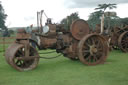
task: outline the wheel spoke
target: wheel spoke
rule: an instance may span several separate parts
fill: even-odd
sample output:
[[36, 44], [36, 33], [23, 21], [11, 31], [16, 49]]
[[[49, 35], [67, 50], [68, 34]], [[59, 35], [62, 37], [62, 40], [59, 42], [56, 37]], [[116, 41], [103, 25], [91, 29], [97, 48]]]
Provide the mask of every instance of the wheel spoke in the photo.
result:
[[87, 50], [84, 50], [81, 52], [85, 53], [89, 53], [91, 51]]
[[96, 46], [98, 49], [101, 45], [100, 41], [98, 41]]
[[96, 40], [94, 36], [91, 40], [92, 40], [92, 43], [95, 47], [96, 43]]
[[83, 53], [83, 57], [85, 57], [85, 58], [89, 56], [91, 54], [89, 53]]
[[[28, 61], [24, 60], [21, 60], [16, 59], [17, 57], [24, 57], [25, 53], [24, 48], [20, 49], [19, 49], [16, 54], [16, 57], [14, 58], [18, 61], [15, 61], [15, 63], [18, 67], [23, 68], [21, 69], [28, 68], [34, 61], [34, 59], [26, 60]], [[30, 49], [30, 53], [29, 56], [36, 56], [34, 50], [32, 49]]]
[[95, 55], [93, 55], [95, 62], [98, 60], [97, 56]]
[[87, 42], [90, 47], [92, 45], [92, 41], [89, 39], [88, 38]]
[[86, 59], [86, 61], [90, 62], [91, 60], [91, 55], [89, 55]]
[[18, 51], [17, 53], [20, 57], [22, 55], [21, 51]]
[[17, 60], [16, 63], [16, 65], [21, 61], [19, 60]]
[[99, 48], [98, 51], [99, 52], [103, 51], [103, 49], [101, 48]]
[[[108, 49], [107, 51], [108, 47], [105, 45], [107, 45], [106, 41], [101, 37], [103, 36], [97, 35], [93, 34], [95, 35], [91, 35], [87, 37], [85, 35], [85, 39], [84, 37], [83, 40], [80, 41], [79, 45], [80, 53], [78, 54], [79, 56], [79, 58], [81, 61], [82, 62], [85, 64], [92, 65], [101, 64], [99, 63], [105, 62], [100, 58], [106, 58], [104, 60], [107, 58], [103, 56], [107, 56], [107, 53]], [[86, 47], [83, 47], [84, 46]]]
[[84, 43], [87, 45], [84, 45], [90, 47], [91, 46], [88, 42]]
[[25, 67], [29, 66], [29, 61], [25, 61], [24, 64], [24, 66], [27, 66]]
[[[9, 64], [14, 68], [19, 71], [23, 71], [30, 70], [34, 69], [38, 64], [39, 60], [39, 58], [25, 58], [24, 53], [25, 55], [25, 46], [22, 44], [16, 43], [14, 43], [10, 45], [7, 49], [5, 55], [6, 53], [5, 58], [8, 63]], [[28, 55], [32, 55], [28, 57], [34, 57], [38, 56], [38, 51], [37, 53], [36, 49], [31, 46], [30, 47], [31, 51], [30, 49], [30, 54]]]

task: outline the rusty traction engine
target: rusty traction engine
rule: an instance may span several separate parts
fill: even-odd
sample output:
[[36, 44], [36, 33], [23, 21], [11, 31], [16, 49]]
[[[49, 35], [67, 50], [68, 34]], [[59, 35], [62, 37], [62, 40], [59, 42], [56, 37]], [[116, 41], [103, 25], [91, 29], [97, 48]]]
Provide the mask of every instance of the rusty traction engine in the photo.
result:
[[128, 26], [126, 26], [122, 28], [116, 27], [114, 28], [111, 33], [111, 37], [110, 46], [112, 46], [112, 48], [116, 49], [120, 49], [124, 52], [128, 52]]
[[[103, 36], [95, 33], [90, 33], [89, 27], [86, 21], [82, 20], [83, 19], [79, 19], [75, 21], [71, 24], [70, 30], [66, 30], [60, 25], [52, 24], [52, 23], [48, 21], [44, 27], [40, 29], [36, 30], [32, 30], [31, 34], [24, 29], [19, 29], [17, 33], [16, 41], [12, 44], [10, 45], [6, 51], [5, 56], [7, 63], [17, 70], [19, 71], [23, 71], [30, 70], [34, 69], [37, 65], [40, 57], [36, 49], [38, 48], [39, 50], [52, 49], [56, 49], [56, 52], [59, 53], [64, 54], [62, 55], [72, 60], [79, 60], [84, 64], [88, 65], [92, 65], [103, 64], [105, 61], [107, 57], [108, 51], [108, 46], [107, 42]], [[41, 31], [42, 29], [42, 33]], [[35, 46], [36, 44], [36, 48]]]

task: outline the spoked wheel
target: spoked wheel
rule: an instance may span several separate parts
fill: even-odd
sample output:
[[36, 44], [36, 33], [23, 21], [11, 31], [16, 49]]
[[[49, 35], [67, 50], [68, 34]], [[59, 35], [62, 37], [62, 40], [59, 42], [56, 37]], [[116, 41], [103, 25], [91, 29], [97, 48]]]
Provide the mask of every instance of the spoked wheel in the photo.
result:
[[128, 31], [127, 31], [123, 33], [119, 36], [118, 42], [119, 48], [124, 52], [128, 52]]
[[81, 62], [88, 65], [93, 65], [100, 64], [104, 63], [107, 57], [108, 52], [108, 48], [107, 41], [101, 36], [97, 34], [90, 34], [86, 36], [79, 42], [78, 49], [78, 56]]
[[[39, 61], [38, 54], [35, 48], [34, 48], [30, 46], [29, 52], [29, 56], [28, 56], [26, 60], [25, 58], [25, 49], [24, 45], [20, 44], [15, 44], [17, 43], [13, 44], [6, 50], [5, 56], [6, 60], [8, 63], [9, 64], [14, 68], [19, 71], [25, 71], [34, 69], [38, 64]], [[31, 57], [37, 57], [35, 58], [29, 58]]]
[[114, 33], [118, 33], [121, 29], [117, 27], [114, 28]]

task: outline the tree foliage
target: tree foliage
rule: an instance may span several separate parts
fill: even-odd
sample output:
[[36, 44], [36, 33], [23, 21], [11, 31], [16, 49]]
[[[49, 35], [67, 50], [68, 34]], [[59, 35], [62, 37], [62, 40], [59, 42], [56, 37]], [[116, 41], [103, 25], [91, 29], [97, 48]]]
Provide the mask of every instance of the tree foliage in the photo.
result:
[[116, 8], [117, 8], [116, 5], [117, 4], [99, 4], [97, 9], [96, 7], [95, 10], [102, 10], [104, 13], [107, 8], [111, 9]]
[[71, 14], [65, 18], [61, 20], [61, 24], [63, 24], [65, 29], [70, 29], [70, 25], [71, 25], [73, 21], [79, 19], [79, 14], [76, 12], [75, 12]]
[[124, 26], [128, 25], [128, 17], [124, 18], [123, 18], [119, 21], [121, 21], [121, 24], [124, 28]]
[[12, 35], [16, 32], [13, 30], [8, 30], [9, 34]]
[[[96, 11], [90, 14], [88, 21], [90, 28], [93, 28], [94, 31], [96, 24], [100, 24], [101, 22], [101, 18], [102, 16], [105, 12], [107, 8], [111, 9], [116, 8], [116, 4], [100, 4], [97, 6], [99, 7], [94, 9], [99, 11]], [[120, 23], [119, 20], [120, 18], [118, 16], [114, 15], [115, 16], [105, 16], [104, 21], [104, 26], [105, 28], [109, 28], [115, 26], [115, 24]]]
[[4, 11], [3, 7], [0, 1], [0, 28], [2, 28], [2, 30], [7, 30], [7, 27], [5, 25], [5, 20], [7, 16], [4, 12]]
[[108, 29], [116, 27], [120, 27], [121, 25], [121, 18], [117, 16], [105, 16], [104, 24], [105, 22], [104, 27]]
[[94, 29], [96, 25], [96, 24], [100, 24], [100, 20], [102, 19], [100, 19], [102, 15], [102, 11], [100, 10], [101, 11], [96, 11], [90, 14], [89, 17], [88, 21], [90, 28], [94, 30]]

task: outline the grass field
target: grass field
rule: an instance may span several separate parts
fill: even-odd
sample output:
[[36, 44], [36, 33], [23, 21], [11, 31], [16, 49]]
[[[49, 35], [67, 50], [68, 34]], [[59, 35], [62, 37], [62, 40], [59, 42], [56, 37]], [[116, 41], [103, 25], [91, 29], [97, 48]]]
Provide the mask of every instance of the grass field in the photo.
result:
[[[49, 60], [44, 59], [40, 59], [40, 60], [39, 64], [37, 68], [31, 71], [23, 72], [19, 72], [12, 68], [7, 64], [3, 55], [3, 53], [0, 53], [0, 85], [128, 85], [128, 54], [126, 53], [122, 53], [121, 51], [118, 50], [110, 52], [109, 56], [106, 61], [105, 64], [94, 66], [87, 66], [78, 61], [73, 61], [66, 58], [62, 56], [58, 58]], [[46, 56], [53, 56], [58, 54], [54, 53], [53, 54], [45, 55]]]

